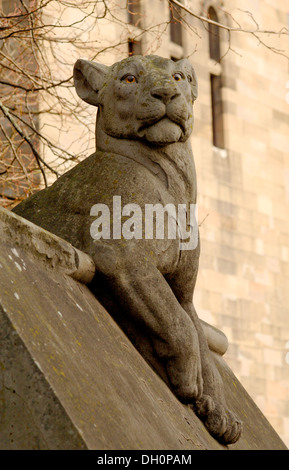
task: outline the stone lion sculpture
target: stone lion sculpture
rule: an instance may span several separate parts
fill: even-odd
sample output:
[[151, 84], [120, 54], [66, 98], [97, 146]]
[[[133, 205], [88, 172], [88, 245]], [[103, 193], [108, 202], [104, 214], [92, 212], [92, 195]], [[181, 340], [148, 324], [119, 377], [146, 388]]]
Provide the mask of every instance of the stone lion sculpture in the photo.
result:
[[[211, 434], [221, 442], [227, 444], [237, 442], [241, 432], [241, 422], [226, 406], [222, 380], [216, 367], [200, 322], [192, 302], [198, 268], [199, 250], [198, 238], [192, 249], [181, 249], [181, 236], [156, 238], [144, 233], [136, 235], [131, 229], [131, 237], [124, 237], [122, 232], [116, 231], [116, 220], [101, 219], [105, 236], [101, 237], [92, 228], [100, 207], [106, 207], [112, 213], [115, 208], [115, 195], [132, 210], [137, 207], [144, 211], [146, 205], [196, 205], [197, 188], [194, 161], [189, 139], [193, 126], [193, 105], [197, 95], [197, 79], [193, 68], [188, 60], [184, 59], [175, 62], [158, 56], [133, 56], [109, 66], [79, 59], [74, 66], [74, 81], [77, 93], [85, 102], [98, 107], [96, 127], [96, 152], [61, 177], [50, 187], [35, 194], [14, 208], [14, 212], [66, 240], [92, 257], [96, 266], [96, 274], [90, 288], [119, 324], [142, 354], [161, 375], [181, 401], [192, 406]], [[130, 213], [118, 214], [119, 218]]]

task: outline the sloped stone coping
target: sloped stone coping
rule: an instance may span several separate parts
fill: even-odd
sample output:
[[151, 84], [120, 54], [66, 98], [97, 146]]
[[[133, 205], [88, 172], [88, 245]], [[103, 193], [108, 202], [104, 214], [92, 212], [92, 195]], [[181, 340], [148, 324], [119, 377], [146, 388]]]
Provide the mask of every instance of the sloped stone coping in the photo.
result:
[[89, 283], [93, 279], [95, 272], [95, 266], [90, 256], [75, 248], [68, 242], [21, 217], [3, 208], [0, 208], [0, 231], [2, 241], [9, 240], [13, 240], [16, 251], [18, 245], [39, 261], [43, 262], [47, 268], [56, 269], [85, 284]]

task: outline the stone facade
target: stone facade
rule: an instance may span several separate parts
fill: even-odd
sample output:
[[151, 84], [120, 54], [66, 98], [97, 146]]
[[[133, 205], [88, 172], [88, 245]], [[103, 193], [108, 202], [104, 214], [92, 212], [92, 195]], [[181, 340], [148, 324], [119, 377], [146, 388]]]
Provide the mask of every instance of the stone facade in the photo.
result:
[[[288, 295], [289, 279], [289, 163], [288, 159], [289, 143], [289, 104], [286, 100], [286, 85], [288, 81], [288, 60], [260, 45], [249, 35], [238, 33], [231, 36], [231, 46], [234, 51], [229, 51], [221, 62], [223, 81], [222, 89], [225, 145], [225, 154], [212, 146], [212, 128], [209, 75], [214, 66], [209, 59], [207, 42], [203, 31], [197, 51], [192, 57], [199, 79], [199, 98], [195, 108], [195, 126], [193, 145], [197, 168], [199, 191], [199, 217], [202, 246], [200, 270], [195, 301], [200, 317], [219, 328], [228, 336], [229, 344], [226, 359], [242, 383], [288, 446], [289, 440], [289, 363], [287, 354], [289, 349]], [[224, 2], [235, 19], [242, 22], [245, 15], [235, 8], [250, 9], [261, 29], [279, 30], [287, 25], [288, 2], [265, 0], [248, 3], [244, 1]], [[288, 37], [269, 39], [269, 44], [284, 50], [288, 54], [289, 44]], [[224, 32], [221, 47], [223, 55], [228, 49], [228, 43]], [[246, 28], [254, 28], [254, 23], [247, 18]], [[220, 21], [225, 23], [225, 17], [220, 14]]]

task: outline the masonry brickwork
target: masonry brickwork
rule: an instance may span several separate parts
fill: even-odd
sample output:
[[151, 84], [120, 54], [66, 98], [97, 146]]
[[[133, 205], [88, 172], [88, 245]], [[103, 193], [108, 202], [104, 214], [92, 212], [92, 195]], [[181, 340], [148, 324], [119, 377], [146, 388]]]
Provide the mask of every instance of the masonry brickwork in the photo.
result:
[[[204, 32], [192, 60], [199, 76], [199, 97], [195, 110], [196, 117], [193, 144], [198, 176], [199, 214], [200, 229], [202, 245], [201, 261], [195, 301], [200, 317], [218, 327], [228, 336], [229, 346], [226, 359], [242, 383], [288, 446], [289, 442], [289, 223], [289, 103], [287, 98], [289, 74], [288, 61], [282, 56], [260, 45], [249, 35], [237, 33], [231, 37], [231, 50], [222, 60], [225, 154], [212, 146], [212, 130], [209, 74], [215, 66], [210, 62]], [[261, 29], [280, 30], [288, 25], [289, 2], [265, 0], [250, 2], [240, 1], [224, 2], [236, 20], [240, 21], [245, 17], [237, 8], [251, 11]], [[288, 37], [269, 40], [269, 46], [282, 48], [288, 55], [289, 43]], [[221, 46], [223, 54], [228, 50], [227, 34], [223, 33]], [[250, 29], [254, 28], [254, 23], [248, 18], [246, 25]], [[219, 14], [221, 23], [225, 18]]]
[[[155, 42], [144, 44], [144, 53], [151, 52], [164, 56], [189, 57], [196, 71], [199, 81], [199, 96], [195, 104], [195, 123], [192, 142], [198, 177], [198, 206], [201, 242], [201, 261], [195, 296], [195, 304], [200, 317], [223, 331], [228, 336], [229, 346], [226, 359], [244, 386], [287, 445], [289, 445], [289, 223], [289, 75], [288, 59], [272, 48], [277, 48], [289, 55], [289, 35], [258, 35], [269, 47], [263, 46], [253, 35], [242, 32], [229, 34], [224, 30], [220, 31], [222, 61], [218, 63], [210, 59], [208, 28], [186, 14], [183, 30], [183, 48], [170, 42], [169, 29], [163, 36], [158, 48], [154, 48]], [[206, 16], [209, 7], [214, 7], [220, 23], [233, 27], [239, 24], [251, 31], [255, 29], [277, 31], [288, 28], [289, 2], [281, 0], [256, 0], [249, 3], [245, 0], [215, 1], [182, 2], [193, 11]], [[222, 92], [225, 150], [213, 146], [210, 74], [222, 75]], [[157, 2], [143, 1], [144, 13], [148, 26], [153, 18], [170, 16], [164, 1]]]

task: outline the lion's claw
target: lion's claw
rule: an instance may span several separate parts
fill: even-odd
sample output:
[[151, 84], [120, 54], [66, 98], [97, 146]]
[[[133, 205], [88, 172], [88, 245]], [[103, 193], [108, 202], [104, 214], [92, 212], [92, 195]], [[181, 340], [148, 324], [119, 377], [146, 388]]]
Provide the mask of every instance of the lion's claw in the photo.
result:
[[236, 443], [240, 436], [242, 431], [242, 424], [230, 410], [226, 410], [224, 406], [214, 401], [213, 398], [207, 395], [203, 395], [202, 399], [196, 401], [194, 407], [195, 412], [204, 423], [209, 432], [221, 443], [226, 445]]

